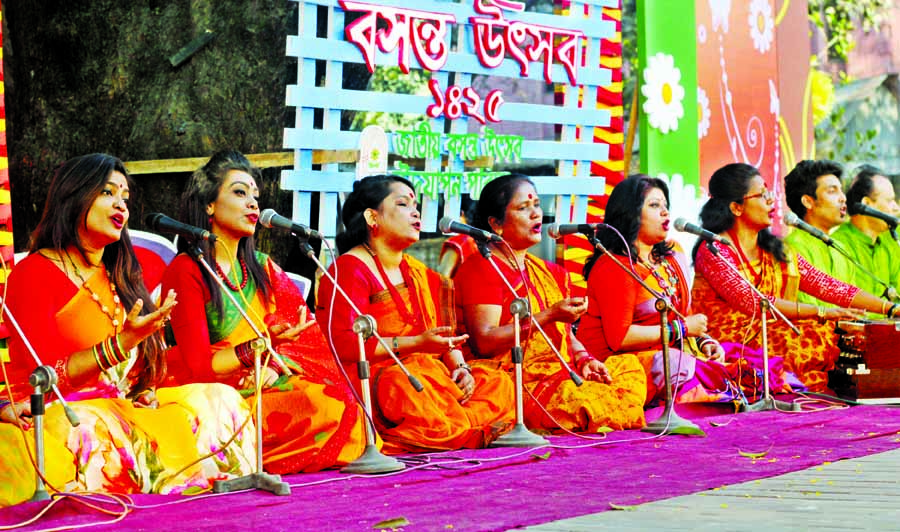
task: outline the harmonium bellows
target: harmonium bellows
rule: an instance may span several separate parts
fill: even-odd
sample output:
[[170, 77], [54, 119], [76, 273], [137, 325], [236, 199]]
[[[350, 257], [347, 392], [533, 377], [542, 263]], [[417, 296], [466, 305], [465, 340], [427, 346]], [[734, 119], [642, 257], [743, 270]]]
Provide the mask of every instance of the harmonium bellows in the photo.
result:
[[836, 331], [839, 335], [838, 345], [841, 351], [834, 370], [829, 375], [829, 387], [842, 397], [866, 403], [885, 403], [900, 402], [900, 322], [888, 321], [838, 321]]

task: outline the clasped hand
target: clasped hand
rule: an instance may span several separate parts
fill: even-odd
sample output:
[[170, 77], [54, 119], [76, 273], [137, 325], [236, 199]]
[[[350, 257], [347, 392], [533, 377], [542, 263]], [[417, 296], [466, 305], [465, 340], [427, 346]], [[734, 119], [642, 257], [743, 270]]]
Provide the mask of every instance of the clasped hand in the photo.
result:
[[301, 305], [298, 310], [298, 323], [292, 327], [287, 321], [278, 322], [266, 320], [269, 333], [272, 339], [273, 343], [278, 344], [284, 342], [293, 341], [297, 339], [301, 333], [316, 323], [314, 316], [308, 316], [308, 311], [306, 305]]
[[553, 314], [554, 321], [569, 323], [575, 322], [580, 316], [586, 312], [587, 308], [587, 298], [571, 297], [562, 300], [553, 305], [550, 309]]

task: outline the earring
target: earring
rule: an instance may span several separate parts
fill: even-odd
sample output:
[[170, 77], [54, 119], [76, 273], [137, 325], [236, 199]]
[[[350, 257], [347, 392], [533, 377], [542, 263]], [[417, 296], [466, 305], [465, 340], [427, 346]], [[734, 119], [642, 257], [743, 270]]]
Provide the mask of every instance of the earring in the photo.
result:
[[211, 215], [209, 215], [208, 220], [208, 224], [211, 228], [211, 226], [213, 222], [213, 216]]

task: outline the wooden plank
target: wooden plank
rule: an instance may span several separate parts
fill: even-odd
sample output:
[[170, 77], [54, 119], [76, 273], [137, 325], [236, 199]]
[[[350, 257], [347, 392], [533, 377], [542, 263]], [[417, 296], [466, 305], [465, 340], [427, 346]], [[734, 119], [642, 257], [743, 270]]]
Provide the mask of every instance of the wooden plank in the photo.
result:
[[[191, 158], [134, 161], [125, 162], [126, 168], [131, 175], [165, 173], [192, 172], [202, 166], [208, 161], [210, 157], [195, 157]], [[294, 165], [294, 151], [289, 152], [281, 152], [254, 154], [245, 154], [249, 161], [259, 168], [282, 167], [290, 167]], [[349, 163], [355, 163], [358, 159], [358, 152], [354, 150], [313, 150], [312, 164]]]

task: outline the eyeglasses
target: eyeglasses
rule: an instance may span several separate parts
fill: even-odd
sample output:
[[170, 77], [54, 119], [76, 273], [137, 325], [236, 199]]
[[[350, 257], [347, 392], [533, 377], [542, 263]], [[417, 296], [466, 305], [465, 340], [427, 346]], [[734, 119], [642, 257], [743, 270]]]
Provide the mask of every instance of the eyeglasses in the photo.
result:
[[774, 199], [774, 194], [767, 189], [762, 190], [764, 191], [758, 193], [747, 195], [742, 198], [744, 200], [757, 198], [761, 198], [765, 201], [769, 201]]

